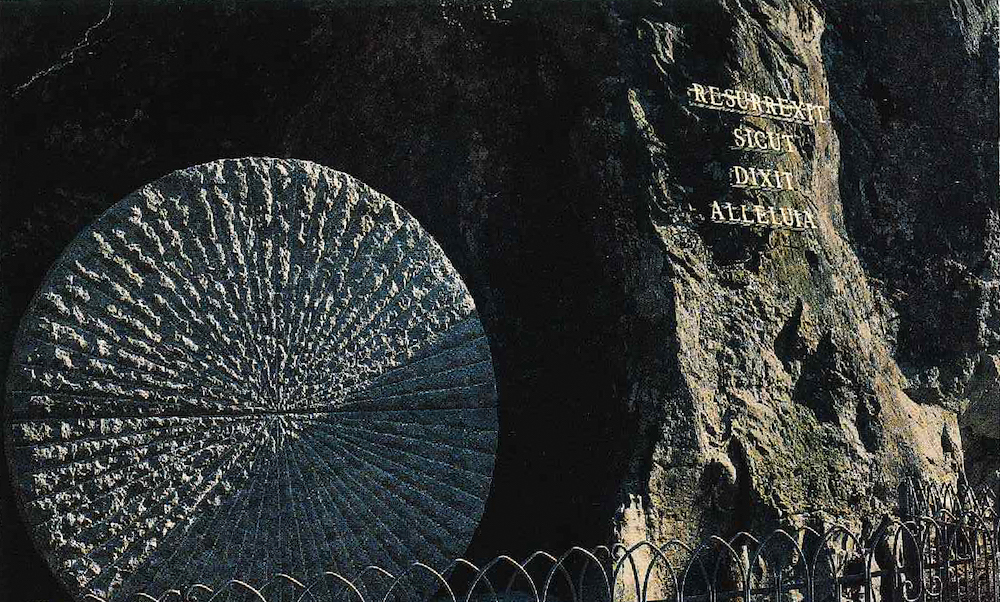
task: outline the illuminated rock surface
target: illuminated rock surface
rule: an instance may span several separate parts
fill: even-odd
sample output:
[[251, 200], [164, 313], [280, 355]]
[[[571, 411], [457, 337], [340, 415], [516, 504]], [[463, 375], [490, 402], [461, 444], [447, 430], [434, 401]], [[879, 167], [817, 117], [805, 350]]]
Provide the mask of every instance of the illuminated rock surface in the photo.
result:
[[263, 581], [281, 571], [305, 580], [329, 569], [351, 574], [370, 563], [395, 571], [417, 557], [437, 564], [462, 553], [478, 522], [490, 485], [496, 442], [496, 395], [489, 347], [469, 293], [441, 249], [403, 209], [349, 176], [306, 162], [266, 159], [225, 160], [176, 172], [134, 192], [79, 235], [50, 272], [23, 321], [10, 367], [8, 445], [22, 506], [39, 549], [73, 594], [91, 592], [120, 599], [134, 591], [158, 593], [196, 581], [217, 587], [232, 578]]
[[[23, 87], [0, 121], [11, 164], [0, 182], [7, 236], [0, 239], [10, 323], [15, 325], [59, 253], [88, 223], [127, 193], [167, 172], [218, 157], [265, 155], [307, 157], [354, 175], [404, 205], [437, 240], [466, 280], [489, 338], [502, 403], [500, 442], [490, 500], [470, 551], [474, 560], [611, 541], [694, 539], [701, 533], [761, 532], [793, 522], [819, 527], [831, 520], [858, 526], [896, 504], [895, 486], [906, 476], [951, 477], [961, 466], [974, 484], [1000, 465], [995, 406], [1000, 344], [1000, 223], [997, 216], [997, 3], [749, 0], [538, 2], [514, 0], [483, 11], [467, 3], [380, 2], [369, 11], [352, 2], [258, 3], [243, 11], [234, 3], [113, 3], [113, 12], [67, 65], [45, 73], [107, 13], [105, 3], [8, 2], [0, 80], [8, 91]], [[769, 163], [730, 151], [734, 128], [766, 125], [690, 106], [686, 92], [693, 82], [808, 100], [827, 107], [830, 123], [818, 129], [773, 123], [766, 131], [792, 135], [793, 150]], [[707, 214], [735, 163], [792, 172], [806, 194], [768, 193], [771, 205], [814, 210], [819, 228], [808, 233], [716, 224], [672, 224], [666, 212], [692, 205]], [[23, 589], [52, 581], [29, 544], [7, 495], [2, 495], [10, 572]], [[49, 591], [24, 596], [26, 602], [65, 597]]]

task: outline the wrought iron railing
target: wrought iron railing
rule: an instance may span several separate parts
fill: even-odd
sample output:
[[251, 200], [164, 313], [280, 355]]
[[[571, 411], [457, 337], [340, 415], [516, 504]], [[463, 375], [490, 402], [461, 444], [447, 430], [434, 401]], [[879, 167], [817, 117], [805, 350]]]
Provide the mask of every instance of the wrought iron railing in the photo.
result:
[[[258, 602], [385, 602], [432, 599], [442, 602], [607, 602], [844, 602], [997, 602], [1000, 598], [1000, 524], [995, 491], [973, 492], [967, 487], [937, 487], [910, 480], [901, 487], [899, 509], [865, 534], [845, 527], [778, 529], [760, 537], [744, 532], [725, 538], [713, 535], [694, 548], [676, 540], [658, 545], [645, 541], [630, 545], [575, 547], [558, 556], [540, 550], [520, 560], [502, 554], [481, 566], [461, 558], [442, 568], [415, 562], [397, 574], [373, 565], [350, 577], [331, 571], [307, 580], [280, 573], [260, 583], [236, 578], [216, 588], [201, 583], [152, 595], [139, 593], [127, 599], [148, 602], [220, 602], [251, 600]], [[108, 602], [96, 596], [87, 597], [93, 602]]]

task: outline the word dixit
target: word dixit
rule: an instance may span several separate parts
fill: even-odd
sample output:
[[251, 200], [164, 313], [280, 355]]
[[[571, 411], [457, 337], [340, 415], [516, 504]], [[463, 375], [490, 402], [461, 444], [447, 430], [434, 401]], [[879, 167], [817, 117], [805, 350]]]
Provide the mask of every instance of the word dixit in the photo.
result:
[[775, 169], [765, 169], [736, 165], [731, 168], [733, 178], [731, 185], [736, 188], [748, 188], [779, 191], [784, 190], [793, 191], [792, 173]]

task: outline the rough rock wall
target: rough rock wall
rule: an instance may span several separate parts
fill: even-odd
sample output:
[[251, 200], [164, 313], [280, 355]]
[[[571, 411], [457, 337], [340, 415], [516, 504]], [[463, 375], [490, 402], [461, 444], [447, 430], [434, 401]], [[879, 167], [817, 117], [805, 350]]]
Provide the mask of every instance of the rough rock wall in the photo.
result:
[[[609, 241], [629, 270], [625, 288], [636, 310], [629, 315], [628, 395], [623, 401], [633, 411], [642, 444], [633, 446], [625, 502], [616, 523], [621, 540], [688, 538], [705, 531], [759, 529], [785, 523], [816, 525], [832, 518], [859, 523], [892, 505], [897, 482], [908, 473], [938, 480], [963, 469], [963, 446], [971, 447], [969, 475], [979, 481], [995, 469], [1000, 429], [996, 385], [998, 258], [996, 3], [863, 4], [796, 2], [671, 2], [618, 6], [618, 32], [622, 36], [624, 88], [617, 93], [631, 116], [622, 143], [623, 185], [608, 187], [621, 215], [636, 222], [629, 246]], [[671, 217], [688, 203], [704, 209], [711, 173], [734, 159], [721, 150], [732, 129], [749, 120], [707, 117], [685, 101], [690, 83], [707, 81], [830, 106], [831, 124], [779, 128], [794, 135], [796, 151], [781, 158], [781, 167], [799, 175], [803, 190], [789, 202], [819, 215], [819, 230], [807, 232], [745, 231], [713, 224], [676, 225]]]
[[[969, 459], [971, 475], [996, 462], [996, 395], [998, 234], [996, 2], [810, 2], [795, 0], [687, 0], [654, 2], [499, 3], [489, 8], [401, 4], [364, 11], [336, 4], [148, 4], [82, 5], [69, 12], [42, 4], [6, 8], [2, 60], [3, 212], [4, 332], [9, 331], [61, 249], [106, 207], [162, 173], [221, 157], [255, 155], [305, 158], [350, 173], [399, 202], [438, 240], [468, 285], [491, 341], [500, 401], [501, 431], [493, 490], [471, 553], [520, 552], [608, 539], [663, 538], [842, 517], [854, 521], [891, 503], [899, 477], [916, 472], [943, 476]], [[705, 210], [734, 156], [725, 149], [735, 123], [689, 107], [685, 91], [694, 80], [722, 86], [741, 83], [761, 93], [798, 95], [830, 108], [831, 124], [796, 130], [796, 152], [783, 158], [806, 190], [787, 202], [817, 214], [820, 229], [804, 233], [673, 222], [676, 210], [690, 204]], [[5, 545], [16, 547], [11, 576], [37, 581], [14, 509], [5, 495]]]
[[[997, 194], [998, 84], [997, 2], [980, 0], [960, 3], [915, 3], [904, 11], [883, 7], [860, 15], [844, 2], [828, 8], [829, 33], [823, 43], [842, 145], [852, 151], [843, 155], [840, 186], [848, 231], [872, 283], [890, 300], [898, 317], [894, 358], [906, 377], [905, 393], [920, 403], [938, 405], [959, 415], [969, 480], [974, 485], [987, 482], [1000, 463], [1000, 401], [997, 366], [1000, 335], [1000, 199]], [[921, 42], [913, 31], [922, 31], [935, 43]]]

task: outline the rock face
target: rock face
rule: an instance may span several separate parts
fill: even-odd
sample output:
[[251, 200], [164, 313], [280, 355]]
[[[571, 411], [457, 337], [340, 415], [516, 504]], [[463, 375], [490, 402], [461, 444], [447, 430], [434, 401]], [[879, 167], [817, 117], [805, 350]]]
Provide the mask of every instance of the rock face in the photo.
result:
[[[647, 445], [632, 452], [630, 498], [618, 520], [624, 540], [686, 538], [720, 528], [729, 533], [787, 522], [816, 525], [833, 518], [859, 522], [888, 508], [900, 478], [911, 473], [938, 480], [963, 469], [963, 443], [974, 440], [996, 452], [999, 432], [996, 387], [998, 259], [996, 5], [923, 6], [918, 10], [793, 2], [667, 3], [628, 13], [618, 30], [630, 40], [626, 80], [633, 156], [622, 180], [635, 188], [617, 196], [639, 202], [627, 214], [643, 222], [621, 262], [638, 267], [627, 287], [639, 310], [634, 317], [628, 407], [634, 407]], [[720, 88], [739, 86], [776, 98], [799, 98], [830, 108], [830, 124], [769, 126], [793, 137], [795, 149], [776, 160], [780, 169], [796, 174], [802, 191], [783, 197], [794, 207], [816, 211], [820, 228], [805, 232], [724, 230], [715, 224], [676, 225], [669, 219], [681, 206], [705, 204], [713, 191], [704, 174], [734, 159], [719, 151], [732, 128], [763, 123], [741, 115], [719, 117], [691, 108], [684, 95], [691, 82], [716, 82]], [[985, 473], [991, 466], [976, 463], [969, 472]]]
[[[943, 478], [964, 467], [971, 481], [986, 477], [998, 466], [997, 383], [1000, 247], [997, 183], [997, 2], [856, 3], [789, 0], [678, 0], [629, 2], [396, 5], [366, 11], [333, 5], [153, 7], [116, 6], [107, 20], [103, 8], [83, 7], [75, 22], [45, 6], [19, 7], [11, 14], [13, 43], [4, 46], [4, 137], [16, 147], [0, 189], [12, 212], [5, 250], [8, 322], [17, 320], [57, 252], [109, 204], [162, 173], [222, 156], [265, 155], [308, 158], [355, 175], [405, 206], [441, 244], [476, 301], [495, 360], [501, 425], [494, 486], [471, 552], [483, 556], [615, 539], [627, 542], [838, 520], [857, 524], [895, 502], [895, 487], [905, 475]], [[799, 125], [694, 107], [687, 91], [695, 83], [808, 101], [824, 108], [827, 123]], [[813, 213], [817, 229], [754, 228], [683, 218], [710, 215], [711, 203], [745, 198]], [[752, 197], [729, 189], [727, 170], [736, 163], [792, 172], [797, 190]], [[792, 136], [793, 151], [772, 156], [732, 150], [734, 127], [764, 128]], [[69, 62], [59, 59], [97, 23]]]
[[[463, 552], [477, 525], [489, 490], [496, 444], [496, 395], [489, 349], [469, 293], [436, 243], [397, 205], [347, 175], [301, 161], [246, 159], [215, 162], [177, 172], [142, 188], [112, 208], [73, 242], [51, 271], [23, 321], [10, 369], [7, 447], [25, 515], [40, 550], [77, 600], [91, 593], [109, 601], [201, 583], [217, 591], [230, 580], [284, 573], [309, 581], [326, 570], [351, 575], [372, 563], [399, 574], [417, 557], [442, 565]], [[329, 595], [325, 581], [312, 591]]]

